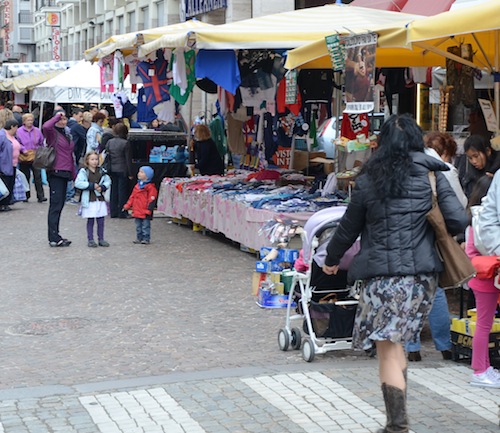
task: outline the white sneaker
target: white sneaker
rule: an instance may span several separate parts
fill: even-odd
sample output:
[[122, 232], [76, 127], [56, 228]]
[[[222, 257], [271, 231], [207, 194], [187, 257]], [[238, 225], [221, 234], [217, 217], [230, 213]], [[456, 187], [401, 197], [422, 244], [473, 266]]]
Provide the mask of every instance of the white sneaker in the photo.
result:
[[472, 378], [470, 382], [471, 385], [478, 386], [494, 388], [500, 388], [500, 374], [496, 370], [491, 367], [489, 367], [486, 371], [480, 374], [472, 374]]

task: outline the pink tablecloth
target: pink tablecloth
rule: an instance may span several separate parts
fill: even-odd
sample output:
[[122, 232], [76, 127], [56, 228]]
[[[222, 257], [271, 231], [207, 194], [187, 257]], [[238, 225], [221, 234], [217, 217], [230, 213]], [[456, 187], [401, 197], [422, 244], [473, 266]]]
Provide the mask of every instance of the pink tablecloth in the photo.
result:
[[257, 250], [264, 246], [271, 246], [270, 242], [263, 234], [259, 234], [260, 228], [268, 221], [277, 217], [298, 220], [300, 225], [304, 225], [313, 212], [289, 213], [278, 213], [262, 209], [255, 209], [243, 202], [228, 199], [220, 194], [213, 195], [205, 191], [189, 190], [178, 191], [173, 182], [166, 180], [161, 183], [157, 209], [168, 216], [179, 218], [184, 217], [207, 228], [212, 231], [222, 233], [228, 238], [245, 246]]

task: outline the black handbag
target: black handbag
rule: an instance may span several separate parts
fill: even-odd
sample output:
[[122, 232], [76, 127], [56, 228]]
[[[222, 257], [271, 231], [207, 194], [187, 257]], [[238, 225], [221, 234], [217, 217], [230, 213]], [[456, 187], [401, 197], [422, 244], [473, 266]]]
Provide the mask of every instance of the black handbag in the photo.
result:
[[33, 162], [33, 167], [40, 169], [52, 170], [55, 162], [56, 154], [55, 148], [51, 146], [45, 146], [36, 148], [35, 156]]
[[462, 248], [448, 232], [446, 226], [444, 218], [438, 205], [435, 172], [429, 172], [429, 176], [432, 192], [432, 209], [428, 212], [427, 217], [428, 221], [434, 229], [436, 238], [435, 245], [439, 256], [443, 264], [443, 270], [439, 275], [438, 279], [439, 287], [444, 289], [458, 287], [475, 276], [476, 272], [470, 260]]

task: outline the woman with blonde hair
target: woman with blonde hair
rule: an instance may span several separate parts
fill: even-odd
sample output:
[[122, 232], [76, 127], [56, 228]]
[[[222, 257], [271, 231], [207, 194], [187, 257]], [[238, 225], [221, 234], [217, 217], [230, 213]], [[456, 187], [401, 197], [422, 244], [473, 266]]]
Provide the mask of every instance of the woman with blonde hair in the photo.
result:
[[215, 143], [211, 137], [210, 129], [205, 125], [197, 125], [194, 127], [193, 138], [190, 148], [190, 163], [195, 165], [198, 169], [201, 175], [224, 175], [224, 162], [219, 152]]
[[2, 108], [4, 109], [0, 109], [0, 129], [4, 128], [7, 121], [13, 119], [14, 119], [14, 115], [12, 111], [11, 110], [7, 108]]

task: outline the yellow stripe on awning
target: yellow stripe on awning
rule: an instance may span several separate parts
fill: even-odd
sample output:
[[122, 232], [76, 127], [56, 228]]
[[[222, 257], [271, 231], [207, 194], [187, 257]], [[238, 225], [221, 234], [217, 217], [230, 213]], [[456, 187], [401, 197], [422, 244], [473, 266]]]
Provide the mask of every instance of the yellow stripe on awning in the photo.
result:
[[23, 93], [26, 91], [31, 90], [38, 85], [43, 83], [57, 76], [61, 73], [67, 69], [60, 69], [58, 70], [48, 70], [42, 71], [19, 75], [15, 77], [5, 79], [0, 82], [0, 90], [7, 91], [12, 91], [16, 93]]

